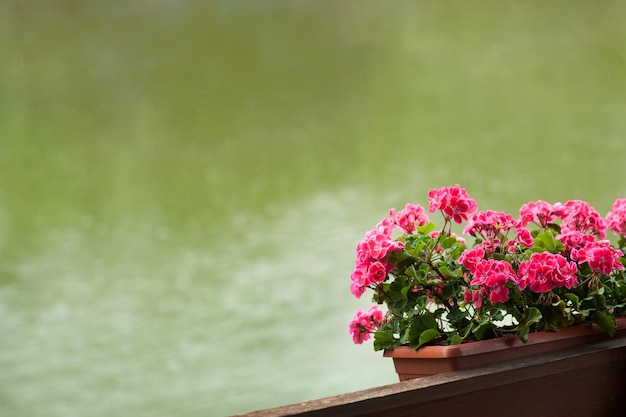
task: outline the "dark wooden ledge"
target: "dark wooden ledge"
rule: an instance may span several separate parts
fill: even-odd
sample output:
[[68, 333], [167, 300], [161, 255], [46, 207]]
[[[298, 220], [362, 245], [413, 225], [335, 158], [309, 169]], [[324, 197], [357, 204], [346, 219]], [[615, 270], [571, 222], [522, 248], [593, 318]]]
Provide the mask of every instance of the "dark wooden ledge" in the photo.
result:
[[531, 417], [544, 416], [591, 417], [626, 417], [626, 338], [617, 338], [559, 351], [501, 363], [494, 365], [448, 373], [310, 401], [238, 415], [242, 417], [316, 416], [340, 416], [449, 417], [456, 416], [473, 417]]

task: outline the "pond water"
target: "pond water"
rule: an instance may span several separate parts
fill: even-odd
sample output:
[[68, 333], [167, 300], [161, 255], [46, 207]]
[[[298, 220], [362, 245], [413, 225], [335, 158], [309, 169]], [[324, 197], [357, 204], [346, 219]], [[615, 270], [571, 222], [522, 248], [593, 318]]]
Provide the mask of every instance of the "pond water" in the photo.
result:
[[370, 304], [353, 298], [348, 289], [356, 242], [392, 208], [410, 202], [425, 205], [428, 189], [459, 183], [485, 208], [513, 212], [530, 200], [586, 199], [604, 214], [617, 196], [626, 196], [626, 29], [622, 20], [626, 5], [615, 0], [598, 7], [592, 4], [481, 1], [470, 6], [448, 5], [444, 2], [316, 1], [60, 1], [2, 2], [0, 10], [0, 258], [0, 416], [223, 416], [396, 382], [392, 364], [368, 344], [354, 347], [346, 327], [356, 309]]

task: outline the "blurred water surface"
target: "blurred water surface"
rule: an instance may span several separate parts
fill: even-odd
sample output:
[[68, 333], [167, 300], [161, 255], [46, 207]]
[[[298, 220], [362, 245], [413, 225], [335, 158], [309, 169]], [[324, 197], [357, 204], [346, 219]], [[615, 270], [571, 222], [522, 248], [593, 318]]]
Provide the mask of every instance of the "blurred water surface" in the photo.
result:
[[586, 199], [604, 214], [617, 196], [626, 196], [626, 32], [624, 3], [478, 1], [468, 5], [429, 1], [133, 1], [7, 1], [0, 3], [0, 245], [0, 416], [222, 416], [396, 382], [392, 364], [369, 346], [353, 346], [346, 327], [356, 307], [368, 307], [368, 300], [354, 300], [348, 290], [355, 244], [392, 208], [409, 202], [425, 204], [428, 189], [460, 182], [482, 207], [513, 212], [530, 200]]

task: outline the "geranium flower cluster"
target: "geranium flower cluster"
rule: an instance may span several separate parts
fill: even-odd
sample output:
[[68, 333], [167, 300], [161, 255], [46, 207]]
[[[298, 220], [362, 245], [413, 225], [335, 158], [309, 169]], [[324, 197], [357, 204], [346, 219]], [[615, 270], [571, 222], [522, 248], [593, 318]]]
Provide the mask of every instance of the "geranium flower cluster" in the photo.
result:
[[417, 205], [407, 204], [405, 208], [396, 214], [394, 209], [389, 209], [389, 218], [384, 219], [372, 230], [366, 233], [365, 239], [357, 245], [357, 253], [354, 271], [351, 275], [352, 284], [350, 288], [352, 293], [358, 298], [365, 292], [367, 287], [384, 281], [394, 265], [386, 260], [386, 256], [391, 252], [402, 250], [404, 246], [403, 242], [393, 239], [393, 233], [396, 226], [405, 233], [415, 232], [417, 226], [421, 226], [429, 220], [422, 207]]
[[[408, 203], [402, 211], [389, 210], [389, 216], [379, 222], [357, 246], [355, 268], [351, 276], [351, 293], [359, 299], [368, 289], [374, 292], [372, 299], [376, 304], [366, 312], [359, 310], [349, 325], [354, 343], [362, 343], [374, 335], [374, 349], [386, 349], [405, 344], [418, 348], [425, 344], [437, 342], [450, 344], [495, 337], [514, 333], [523, 341], [531, 330], [554, 330], [579, 323], [594, 322], [611, 334], [615, 329], [615, 317], [626, 312], [626, 285], [624, 281], [624, 255], [626, 224], [626, 199], [617, 199], [604, 218], [588, 202], [577, 200], [551, 204], [542, 200], [525, 204], [520, 208], [518, 219], [508, 213], [490, 210], [478, 211], [478, 204], [458, 185], [431, 190], [428, 194], [428, 214], [439, 212], [443, 218], [443, 227], [438, 231], [421, 206]], [[463, 234], [473, 238], [473, 247], [467, 247], [465, 238], [452, 233], [452, 225], [464, 223]], [[607, 230], [620, 237], [617, 248], [606, 237]], [[379, 304], [386, 304], [388, 311], [384, 320]]]
[[457, 223], [462, 223], [462, 221], [467, 221], [470, 216], [476, 212], [477, 204], [475, 200], [471, 199], [467, 192], [457, 184], [453, 187], [444, 187], [432, 190], [428, 193], [429, 209], [429, 213], [433, 213], [437, 210], [441, 210], [446, 220], [452, 219]]
[[361, 308], [358, 310], [350, 324], [350, 332], [353, 338], [353, 342], [356, 344], [361, 344], [371, 338], [371, 334], [380, 327], [383, 319], [383, 312], [374, 305], [367, 312], [363, 312]]
[[614, 233], [618, 235], [626, 235], [626, 199], [617, 199], [612, 206], [606, 218], [606, 227]]
[[554, 289], [564, 287], [570, 289], [579, 283], [577, 273], [578, 269], [576, 263], [567, 260], [564, 256], [547, 252], [532, 253], [529, 260], [521, 263], [519, 267], [516, 283], [522, 291], [528, 286], [530, 290], [536, 293], [546, 293], [550, 292]]

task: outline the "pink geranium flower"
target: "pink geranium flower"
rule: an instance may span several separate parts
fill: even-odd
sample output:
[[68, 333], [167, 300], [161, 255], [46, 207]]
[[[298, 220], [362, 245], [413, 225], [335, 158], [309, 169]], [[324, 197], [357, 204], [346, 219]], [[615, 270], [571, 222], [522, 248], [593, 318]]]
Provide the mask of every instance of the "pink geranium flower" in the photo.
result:
[[614, 270], [623, 270], [625, 266], [617, 260], [624, 254], [619, 250], [612, 248], [611, 249], [609, 241], [603, 240], [605, 241], [594, 241], [586, 242], [581, 248], [571, 250], [571, 258], [580, 264], [586, 262], [592, 270], [594, 272], [608, 275]]
[[617, 199], [613, 204], [610, 209], [606, 217], [606, 223], [607, 229], [611, 230], [614, 234], [618, 235], [622, 234], [622, 235], [626, 234], [626, 199]]
[[382, 219], [376, 226], [373, 230], [383, 234], [390, 238], [391, 238], [396, 227], [396, 224], [393, 218], [394, 209], [389, 209], [390, 217]]
[[[463, 231], [465, 233], [483, 240], [480, 246], [484, 247], [488, 253], [492, 253], [500, 248], [500, 251], [507, 249], [510, 252], [514, 252], [516, 247], [515, 242], [507, 239], [508, 232], [512, 229], [516, 229], [516, 235], [525, 246], [532, 246], [532, 238], [527, 230], [519, 227], [519, 222], [514, 219], [512, 215], [498, 211], [489, 210], [479, 212], [470, 219]], [[524, 234], [525, 230], [529, 234]]]
[[350, 286], [350, 291], [356, 298], [360, 298], [366, 290], [368, 286], [379, 283], [384, 281], [388, 273], [394, 266], [384, 259], [389, 253], [402, 250], [404, 246], [403, 242], [392, 239], [390, 230], [396, 225], [390, 218], [389, 221], [382, 220], [376, 228], [367, 232], [365, 238], [357, 244], [355, 263], [355, 268], [350, 277], [352, 282]]
[[472, 249], [464, 251], [460, 256], [459, 261], [466, 269], [470, 271], [470, 273], [474, 274], [476, 267], [479, 263], [483, 261], [485, 254], [485, 250], [481, 247], [476, 247]]
[[391, 210], [389, 215], [395, 219], [395, 224], [405, 233], [409, 234], [416, 231], [416, 226], [421, 226], [427, 223], [429, 219], [425, 212], [424, 208], [418, 205], [410, 204], [406, 204], [405, 208], [396, 214], [394, 214]]
[[463, 232], [472, 236], [481, 237], [486, 240], [493, 240], [500, 234], [506, 234], [507, 231], [516, 227], [517, 223], [513, 216], [507, 213], [490, 210], [478, 212], [468, 222]]
[[363, 282], [365, 286], [371, 285], [383, 282], [387, 276], [388, 272], [393, 268], [393, 264], [384, 263], [380, 261], [376, 261], [369, 265], [368, 269], [364, 275], [364, 282]]
[[522, 206], [519, 211], [520, 213], [520, 226], [525, 226], [532, 222], [544, 228], [550, 223], [554, 222], [557, 218], [557, 212], [552, 204], [541, 200], [534, 202], [530, 202]]
[[485, 296], [488, 294], [491, 302], [498, 302], [505, 303], [508, 299], [509, 291], [505, 284], [510, 281], [515, 282], [517, 278], [513, 269], [510, 263], [504, 261], [494, 260], [483, 260], [476, 264], [472, 273], [473, 277], [469, 284], [484, 289]]
[[476, 308], [481, 309], [483, 300], [483, 295], [481, 294], [481, 290], [466, 288], [464, 291], [463, 296], [465, 303], [469, 304], [473, 304]]
[[561, 255], [547, 252], [541, 252], [532, 254], [529, 260], [521, 263], [518, 270], [518, 277], [517, 281], [519, 288], [523, 290], [528, 286], [534, 293], [543, 293], [552, 291], [556, 287], [562, 287], [571, 288], [578, 284], [577, 267], [575, 263], [568, 260]]
[[477, 208], [477, 204], [475, 200], [471, 199], [465, 189], [456, 184], [454, 187], [443, 187], [438, 189], [432, 190], [428, 193], [429, 207], [429, 213], [433, 213], [437, 210], [441, 210], [446, 219], [451, 219], [458, 223], [465, 221], [475, 213]]
[[562, 207], [562, 211], [561, 215], [562, 221], [561, 230], [574, 230], [579, 232], [592, 234], [596, 236], [600, 239], [606, 238], [606, 224], [604, 220], [594, 208], [587, 202], [580, 200], [569, 200]]
[[349, 325], [349, 331], [355, 344], [361, 344], [371, 338], [371, 333], [375, 332], [381, 325], [383, 317], [383, 312], [374, 305], [367, 312], [363, 312], [361, 308], [358, 309]]
[[494, 303], [498, 302], [501, 303], [505, 303], [509, 298], [509, 290], [506, 286], [506, 282], [513, 281], [507, 274], [501, 272], [497, 272], [489, 275], [486, 279], [484, 283], [485, 287], [489, 289], [489, 297], [491, 302]]
[[565, 255], [570, 254], [574, 251], [583, 247], [588, 243], [596, 241], [593, 235], [587, 234], [574, 230], [565, 229], [563, 232], [556, 236], [556, 239], [560, 241], [565, 247]]
[[390, 252], [402, 250], [404, 246], [402, 242], [395, 240], [384, 233], [377, 230], [373, 230], [367, 234], [363, 242], [359, 245], [357, 250], [363, 252], [359, 257], [374, 259], [382, 259]]
[[350, 290], [353, 295], [358, 299], [359, 298], [364, 294], [367, 289], [368, 288], [364, 286], [355, 281], [353, 281], [350, 286]]
[[531, 248], [534, 244], [534, 240], [529, 230], [525, 228], [521, 227], [517, 227], [516, 230], [516, 241], [527, 248]]

